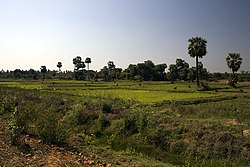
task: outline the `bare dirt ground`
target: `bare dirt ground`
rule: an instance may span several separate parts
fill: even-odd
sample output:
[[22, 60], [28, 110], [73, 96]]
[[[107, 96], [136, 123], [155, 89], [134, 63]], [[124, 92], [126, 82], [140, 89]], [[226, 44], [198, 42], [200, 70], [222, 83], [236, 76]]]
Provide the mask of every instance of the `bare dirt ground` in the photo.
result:
[[113, 166], [109, 163], [103, 163], [97, 160], [93, 160], [85, 155], [78, 153], [66, 150], [64, 148], [60, 148], [55, 146], [48, 145], [43, 143], [39, 140], [32, 138], [28, 136], [23, 136], [22, 139], [23, 143], [18, 146], [12, 146], [9, 144], [8, 129], [8, 115], [0, 115], [0, 167], [22, 167], [26, 166], [35, 167], [41, 166], [48, 167], [64, 167], [95, 166], [101, 166], [105, 167], [105, 166], [109, 167]]

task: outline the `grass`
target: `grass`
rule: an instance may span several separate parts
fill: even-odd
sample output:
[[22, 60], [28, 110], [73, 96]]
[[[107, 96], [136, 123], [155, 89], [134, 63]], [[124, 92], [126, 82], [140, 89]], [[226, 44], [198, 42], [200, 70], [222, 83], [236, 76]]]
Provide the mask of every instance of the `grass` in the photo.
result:
[[0, 82], [2, 86], [14, 87], [18, 87], [24, 89], [32, 89], [51, 90], [57, 92], [80, 96], [87, 96], [96, 97], [109, 98], [116, 99], [116, 98], [135, 101], [143, 103], [154, 103], [169, 100], [180, 100], [202, 98], [218, 96], [220, 95], [218, 93], [210, 92], [198, 92], [195, 85], [191, 83], [183, 83], [171, 84], [164, 82], [145, 82], [141, 83], [135, 82], [122, 82], [112, 83], [96, 82], [92, 83], [88, 82], [70, 81], [48, 81], [44, 84], [33, 82], [24, 82], [20, 81], [18, 82]]
[[47, 142], [65, 146], [83, 151], [87, 149], [97, 156], [112, 160], [113, 164], [124, 166], [169, 166], [169, 163], [178, 166], [212, 166], [216, 164], [220, 166], [248, 166], [250, 159], [249, 136], [243, 136], [243, 130], [250, 130], [250, 97], [249, 93], [250, 85], [245, 83], [240, 83], [237, 89], [231, 88], [225, 83], [209, 83], [209, 89], [205, 91], [197, 88], [194, 83], [188, 83], [180, 82], [173, 84], [166, 82], [130, 82], [126, 81], [106, 83], [102, 82], [60, 81], [47, 81], [43, 84], [39, 82], [23, 81], [0, 82], [1, 114], [11, 111], [11, 106], [18, 101], [20, 113], [19, 120], [26, 133], [31, 133]]

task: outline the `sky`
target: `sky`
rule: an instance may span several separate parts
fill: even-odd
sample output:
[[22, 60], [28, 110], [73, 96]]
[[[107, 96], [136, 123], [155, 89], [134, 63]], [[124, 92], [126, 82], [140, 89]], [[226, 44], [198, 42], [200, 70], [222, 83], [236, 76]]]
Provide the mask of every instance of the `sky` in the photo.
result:
[[84, 61], [87, 56], [93, 59], [89, 69], [99, 70], [106, 65], [108, 61], [113, 61], [116, 66], [125, 69], [130, 64], [135, 64], [143, 62], [147, 60], [152, 60], [155, 64], [166, 63], [167, 65], [174, 64], [177, 58], [184, 59], [191, 66], [195, 66], [195, 59], [188, 56], [188, 39], [198, 36], [207, 39], [207, 54], [201, 60], [209, 72], [230, 72], [226, 63], [225, 58], [228, 53], [240, 53], [243, 60], [240, 70], [250, 71], [250, 0], [0, 0], [0, 69], [7, 70], [21, 69], [26, 70], [32, 69], [39, 70], [43, 64], [50, 70], [56, 69], [57, 62], [62, 62], [62, 70], [73, 70], [73, 66], [72, 59], [77, 56], [81, 56]]

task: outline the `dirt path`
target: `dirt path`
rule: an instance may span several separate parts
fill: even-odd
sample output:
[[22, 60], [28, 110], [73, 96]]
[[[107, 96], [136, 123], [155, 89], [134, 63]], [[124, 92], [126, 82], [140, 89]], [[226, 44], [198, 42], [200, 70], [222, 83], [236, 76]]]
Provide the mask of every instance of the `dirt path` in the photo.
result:
[[57, 147], [44, 144], [39, 140], [37, 140], [28, 136], [23, 136], [23, 144], [17, 147], [11, 146], [9, 145], [8, 130], [8, 115], [0, 115], [0, 167], [22, 167], [26, 166], [35, 167], [41, 166], [48, 167], [64, 167], [97, 166], [104, 166], [111, 167], [112, 165], [108, 163], [101, 163], [100, 161], [96, 161], [92, 160], [84, 155], [66, 150], [62, 148]]

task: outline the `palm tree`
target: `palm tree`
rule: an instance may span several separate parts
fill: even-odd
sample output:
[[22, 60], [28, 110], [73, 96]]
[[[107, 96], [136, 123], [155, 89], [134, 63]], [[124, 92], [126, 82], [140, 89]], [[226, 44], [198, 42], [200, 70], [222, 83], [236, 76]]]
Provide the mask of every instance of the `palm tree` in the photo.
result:
[[58, 62], [57, 67], [59, 68], [59, 72], [61, 72], [61, 69], [60, 68], [62, 67], [62, 63], [60, 62]]
[[91, 58], [87, 57], [85, 60], [85, 62], [87, 65], [87, 70], [88, 68], [87, 75], [88, 80], [90, 80], [89, 75], [89, 65], [91, 62]]
[[196, 70], [197, 84], [199, 87], [200, 83], [199, 82], [198, 59], [201, 58], [206, 55], [207, 51], [206, 49], [207, 43], [206, 39], [204, 39], [200, 37], [194, 37], [196, 38], [192, 38], [188, 40], [189, 44], [188, 48], [188, 52], [191, 57], [196, 58]]
[[87, 57], [85, 60], [85, 63], [87, 64], [87, 68], [89, 72], [89, 65], [91, 62], [91, 58]]
[[46, 71], [47, 72], [46, 66], [41, 66], [41, 72], [43, 75], [43, 81], [44, 83], [45, 75]]
[[241, 58], [239, 53], [229, 53], [227, 57], [226, 58], [227, 63], [228, 67], [232, 70], [233, 74], [239, 70], [240, 68], [241, 63], [242, 65], [242, 58]]

